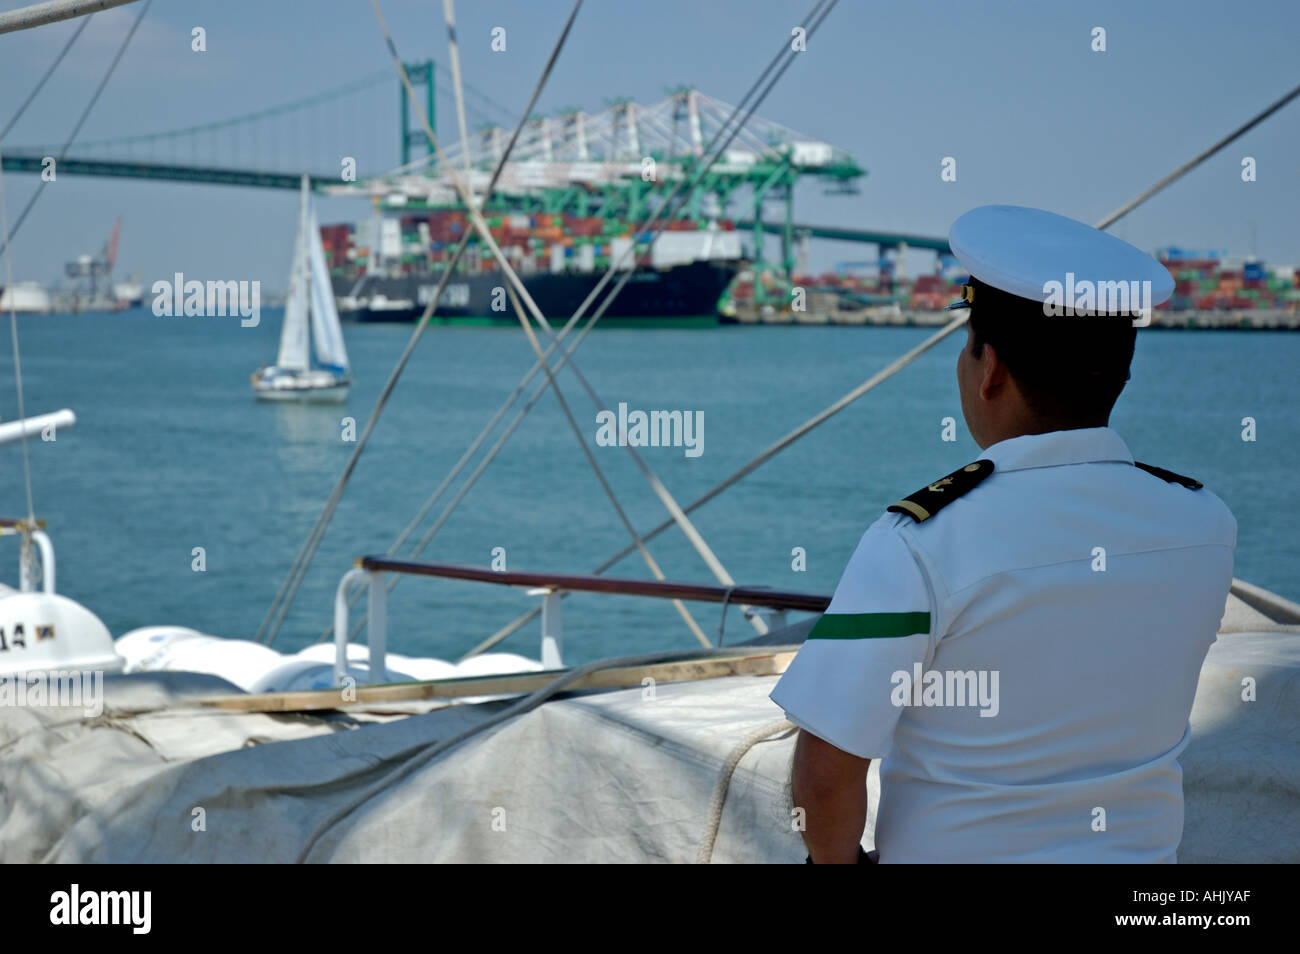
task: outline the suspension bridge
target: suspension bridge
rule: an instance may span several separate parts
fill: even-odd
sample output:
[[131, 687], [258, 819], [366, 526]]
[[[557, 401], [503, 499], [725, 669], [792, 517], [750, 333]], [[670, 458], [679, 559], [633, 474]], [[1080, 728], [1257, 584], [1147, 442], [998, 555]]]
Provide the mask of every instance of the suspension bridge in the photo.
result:
[[[423, 130], [415, 124], [407, 90], [399, 84], [394, 98], [392, 70], [388, 68], [307, 97], [203, 124], [117, 137], [74, 141], [57, 165], [58, 174], [296, 190], [305, 174], [316, 191], [329, 195], [367, 197], [382, 208], [442, 208], [457, 203], [447, 170], [436, 161]], [[505, 212], [568, 212], [635, 219], [653, 214], [664, 191], [696, 173], [703, 145], [725, 122], [733, 107], [699, 91], [680, 86], [649, 106], [614, 98], [595, 114], [571, 107], [553, 116], [531, 115], [485, 208]], [[727, 215], [729, 207], [744, 203], [737, 225], [752, 232], [756, 258], [762, 259], [764, 233], [779, 236], [784, 267], [792, 267], [794, 242], [808, 237], [875, 244], [881, 252], [909, 247], [949, 252], [944, 238], [794, 221], [794, 185], [811, 178], [830, 193], [853, 193], [866, 171], [847, 152], [761, 117], [748, 116], [734, 144], [695, 186], [683, 214], [697, 220]], [[468, 162], [472, 186], [484, 186], [519, 116], [482, 92], [466, 84], [466, 110], [473, 130], [469, 143], [444, 144], [445, 159], [458, 173]], [[450, 108], [448, 70], [431, 60], [404, 64], [421, 107], [436, 130], [439, 107]], [[18, 144], [3, 147], [4, 171], [41, 174], [63, 146], [51, 143]], [[775, 222], [763, 209], [780, 205]]]

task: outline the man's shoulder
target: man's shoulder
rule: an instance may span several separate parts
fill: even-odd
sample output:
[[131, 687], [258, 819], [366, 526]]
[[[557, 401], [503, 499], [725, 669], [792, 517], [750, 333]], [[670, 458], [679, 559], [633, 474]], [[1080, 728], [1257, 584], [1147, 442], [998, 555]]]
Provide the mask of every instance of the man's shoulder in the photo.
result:
[[1225, 503], [1199, 481], [1162, 468], [1170, 479], [1124, 461], [1097, 461], [999, 471], [993, 464], [969, 472], [962, 468], [891, 505], [871, 529], [899, 536], [932, 577], [937, 576], [953, 587], [1001, 570], [1044, 565], [1090, 553], [1094, 546], [1106, 546], [1109, 552], [1143, 552], [1204, 545], [1235, 547], [1237, 523]]
[[[1017, 496], [1016, 511], [1068, 499], [1080, 490], [1075, 468], [1090, 468], [1084, 484], [1120, 507], [1123, 496], [1144, 498], [1189, 512], [1194, 512], [1236, 523], [1226, 504], [1197, 478], [1144, 462], [1090, 461], [1070, 465], [999, 471], [991, 460], [981, 458], [927, 484], [890, 505], [872, 527], [883, 526], [905, 531], [925, 525], [927, 529], [952, 522], [952, 516], [940, 516], [941, 511], [969, 516], [988, 507], [1007, 509], [1007, 493]], [[1033, 488], [1019, 486], [1022, 480]], [[947, 507], [961, 502], [949, 512]]]
[[1200, 480], [1160, 466], [1134, 461], [1134, 473], [1129, 479], [1134, 490], [1143, 494], [1152, 507], [1157, 507], [1169, 519], [1178, 521], [1191, 533], [1235, 546], [1237, 524], [1234, 516], [1226, 503]]
[[950, 504], [973, 490], [995, 471], [992, 460], [981, 459], [972, 462], [947, 475], [930, 482], [911, 494], [890, 505], [886, 513], [895, 513], [911, 518], [914, 523], [922, 523], [930, 519]]

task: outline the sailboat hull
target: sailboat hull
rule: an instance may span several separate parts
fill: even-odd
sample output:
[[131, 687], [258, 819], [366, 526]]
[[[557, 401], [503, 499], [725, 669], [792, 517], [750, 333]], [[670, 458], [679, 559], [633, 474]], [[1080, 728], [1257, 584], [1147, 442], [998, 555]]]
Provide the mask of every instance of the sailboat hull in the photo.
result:
[[255, 399], [262, 401], [278, 401], [334, 403], [342, 402], [347, 396], [351, 379], [339, 377], [327, 371], [288, 372], [268, 369], [269, 373], [265, 372], [251, 376]]

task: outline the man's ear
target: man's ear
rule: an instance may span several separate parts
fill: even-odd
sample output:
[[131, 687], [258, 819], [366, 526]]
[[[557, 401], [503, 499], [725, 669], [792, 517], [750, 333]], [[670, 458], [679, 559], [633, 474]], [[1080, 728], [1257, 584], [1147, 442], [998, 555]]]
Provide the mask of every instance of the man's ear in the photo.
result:
[[1009, 372], [992, 344], [985, 342], [981, 357], [982, 373], [978, 391], [981, 398], [987, 402], [998, 398], [1009, 384]]

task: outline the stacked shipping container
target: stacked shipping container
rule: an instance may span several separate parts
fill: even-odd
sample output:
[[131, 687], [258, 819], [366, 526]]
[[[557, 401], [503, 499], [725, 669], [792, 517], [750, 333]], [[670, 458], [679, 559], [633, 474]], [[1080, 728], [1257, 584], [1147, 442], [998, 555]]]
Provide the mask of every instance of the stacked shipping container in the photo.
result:
[[[1160, 256], [1176, 282], [1172, 299], [1158, 308], [1172, 310], [1293, 310], [1300, 306], [1300, 270], [1293, 266], [1267, 266], [1258, 261], [1242, 262], [1214, 257], [1213, 253], [1180, 253], [1176, 250], [1167, 250]], [[845, 273], [828, 273], [820, 275], [795, 276], [793, 284], [812, 289], [831, 289], [858, 294], [894, 297], [900, 304], [916, 311], [938, 311], [960, 296], [960, 286], [966, 276], [921, 275], [910, 283], [895, 281], [888, 275], [866, 277]], [[738, 301], [754, 298], [751, 281], [734, 287], [733, 294]]]
[[1175, 280], [1174, 294], [1167, 306], [1173, 310], [1282, 310], [1295, 308], [1300, 299], [1300, 281], [1294, 266], [1275, 266], [1271, 268], [1259, 261], [1221, 260], [1212, 253], [1191, 253], [1169, 248], [1158, 254]]
[[[562, 271], [582, 271], [605, 270], [622, 250], [635, 229], [632, 223], [600, 217], [563, 214], [489, 214], [485, 217], [491, 236], [513, 265], [525, 272], [541, 270]], [[400, 275], [419, 275], [438, 270], [439, 265], [449, 261], [457, 244], [471, 227], [464, 209], [442, 209], [400, 217], [400, 242], [394, 247], [385, 249], [385, 270]], [[364, 269], [370, 252], [366, 247], [353, 248], [357, 232], [349, 224], [322, 226], [321, 231], [335, 276], [354, 277]], [[495, 261], [474, 238], [457, 268], [470, 272], [495, 270]], [[691, 220], [674, 220], [666, 225], [666, 231], [695, 231], [705, 227]], [[717, 228], [734, 231], [734, 221], [722, 220]], [[649, 264], [649, 254], [642, 248], [637, 264]]]

